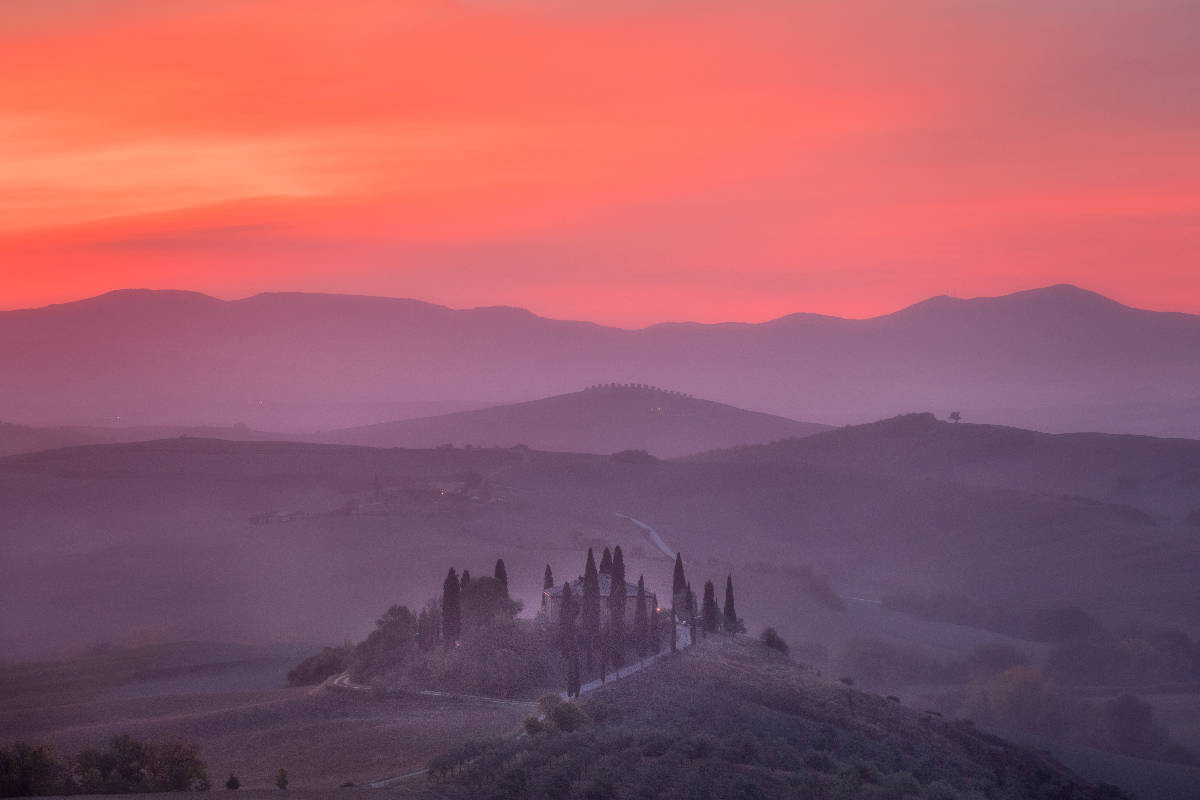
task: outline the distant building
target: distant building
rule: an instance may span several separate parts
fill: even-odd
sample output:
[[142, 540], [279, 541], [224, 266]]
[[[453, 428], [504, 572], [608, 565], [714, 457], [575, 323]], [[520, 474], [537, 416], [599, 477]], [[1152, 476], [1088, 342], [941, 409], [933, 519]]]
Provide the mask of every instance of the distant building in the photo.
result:
[[[562, 601], [563, 587], [559, 585], [543, 591], [541, 615], [550, 622], [558, 622]], [[612, 579], [608, 573], [599, 573], [598, 578], [601, 602], [600, 606], [601, 624], [606, 624], [610, 616], [609, 601], [612, 590]], [[625, 583], [625, 614], [626, 626], [631, 626], [636, 611], [637, 593], [637, 583]], [[570, 583], [573, 599], [577, 605], [581, 602], [583, 591], [583, 580], [581, 576]], [[647, 614], [652, 613], [658, 607], [656, 593], [646, 589]]]

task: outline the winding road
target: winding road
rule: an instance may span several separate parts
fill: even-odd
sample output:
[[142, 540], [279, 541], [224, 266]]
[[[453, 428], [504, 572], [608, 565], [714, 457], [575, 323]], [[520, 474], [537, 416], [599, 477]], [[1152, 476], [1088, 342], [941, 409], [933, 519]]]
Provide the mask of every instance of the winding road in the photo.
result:
[[677, 555], [677, 551], [672, 550], [665, 542], [654, 528], [646, 523], [627, 515], [618, 512], [614, 512], [614, 516], [628, 520], [637, 526], [645, 530], [654, 544], [669, 558], [675, 559]]

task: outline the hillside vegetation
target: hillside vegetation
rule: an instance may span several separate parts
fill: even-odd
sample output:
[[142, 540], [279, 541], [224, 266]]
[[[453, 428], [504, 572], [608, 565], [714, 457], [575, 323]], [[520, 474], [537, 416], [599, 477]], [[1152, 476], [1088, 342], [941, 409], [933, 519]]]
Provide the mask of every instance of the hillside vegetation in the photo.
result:
[[550, 714], [568, 724], [529, 724], [529, 736], [466, 744], [430, 761], [431, 777], [443, 782], [442, 790], [463, 797], [521, 798], [792, 798], [796, 797], [1033, 800], [1041, 798], [1114, 799], [1126, 796], [1111, 786], [1089, 786], [1046, 757], [979, 732], [966, 723], [952, 723], [824, 678], [754, 641], [717, 637], [579, 700], [580, 715]]

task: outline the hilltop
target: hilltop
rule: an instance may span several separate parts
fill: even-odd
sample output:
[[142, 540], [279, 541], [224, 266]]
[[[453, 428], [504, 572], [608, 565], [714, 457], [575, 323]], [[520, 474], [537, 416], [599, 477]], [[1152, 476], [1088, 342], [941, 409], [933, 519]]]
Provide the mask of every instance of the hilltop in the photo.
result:
[[438, 788], [455, 796], [520, 798], [549, 796], [702, 798], [790, 798], [800, 796], [862, 798], [919, 797], [1118, 798], [1126, 796], [1114, 787], [1090, 786], [1045, 755], [980, 732], [965, 722], [950, 722], [824, 678], [751, 640], [711, 638], [649, 669], [585, 696], [578, 705], [585, 714], [566, 731], [545, 725], [532, 725], [530, 736], [464, 745], [430, 762], [432, 777], [443, 779]]
[[849, 426], [810, 437], [708, 453], [696, 459], [746, 464], [794, 463], [886, 475], [1019, 490], [1032, 493], [1083, 497], [1149, 512], [1156, 518], [1181, 522], [1200, 507], [1200, 441], [1097, 433], [1049, 434], [1003, 426], [943, 421], [928, 413], [905, 415], [858, 426]]
[[[892, 314], [861, 320], [797, 314], [758, 324], [665, 323], [636, 331], [546, 318], [519, 309], [500, 307], [457, 310], [415, 300], [276, 292], [228, 302], [194, 293], [128, 290], [46, 308], [0, 312], [0, 384], [23, 387], [0, 398], [0, 418], [35, 425], [87, 424], [120, 418], [123, 424], [232, 425], [237, 422], [265, 430], [328, 430], [398, 419], [397, 404], [424, 402], [505, 403], [566, 393], [597, 381], [643, 382], [789, 417], [831, 423], [859, 422], [912, 408], [959, 409], [996, 423], [1035, 419], [1055, 430], [1079, 430], [1085, 418], [1070, 409], [1100, 403], [1104, 408], [1085, 419], [1108, 431], [1199, 435], [1200, 316], [1134, 309], [1074, 286], [1056, 286], [992, 298], [933, 298]], [[1150, 419], [1142, 413], [1147, 404], [1164, 410]]]
[[313, 438], [334, 443], [375, 446], [434, 447], [444, 444], [510, 447], [520, 444], [542, 451], [609, 453], [625, 450], [644, 450], [660, 457], [674, 457], [732, 445], [767, 442], [829, 430], [827, 426], [758, 413], [649, 386], [611, 384], [538, 400], [426, 418], [399, 421], [332, 432]]

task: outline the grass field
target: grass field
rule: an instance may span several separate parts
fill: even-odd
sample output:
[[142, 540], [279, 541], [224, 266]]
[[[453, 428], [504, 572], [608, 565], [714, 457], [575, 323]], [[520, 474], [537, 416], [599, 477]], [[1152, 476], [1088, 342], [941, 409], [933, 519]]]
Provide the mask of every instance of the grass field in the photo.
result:
[[[287, 769], [293, 789], [330, 789], [349, 781], [359, 784], [424, 768], [429, 758], [467, 737], [497, 736], [515, 730], [526, 713], [524, 708], [417, 696], [379, 699], [357, 693], [301, 688], [276, 688], [238, 691], [252, 672], [254, 681], [267, 680], [275, 666], [269, 657], [256, 663], [253, 658], [225, 664], [215, 660], [230, 655], [230, 646], [192, 645], [148, 648], [32, 668], [3, 668], [0, 672], [4, 693], [0, 695], [0, 742], [53, 743], [61, 753], [72, 753], [86, 746], [102, 746], [111, 736], [125, 732], [137, 738], [184, 738], [197, 743], [215, 788], [233, 772], [246, 788], [271, 788], [278, 768]], [[47, 671], [75, 688], [56, 697], [48, 694]], [[99, 664], [109, 667], [88, 685], [82, 678]], [[198, 670], [204, 680], [180, 683], [181, 676]], [[164, 693], [173, 684], [189, 691]], [[248, 657], [247, 648], [231, 648]], [[136, 664], [137, 671], [121, 673]], [[164, 683], [163, 673], [173, 676]]]

